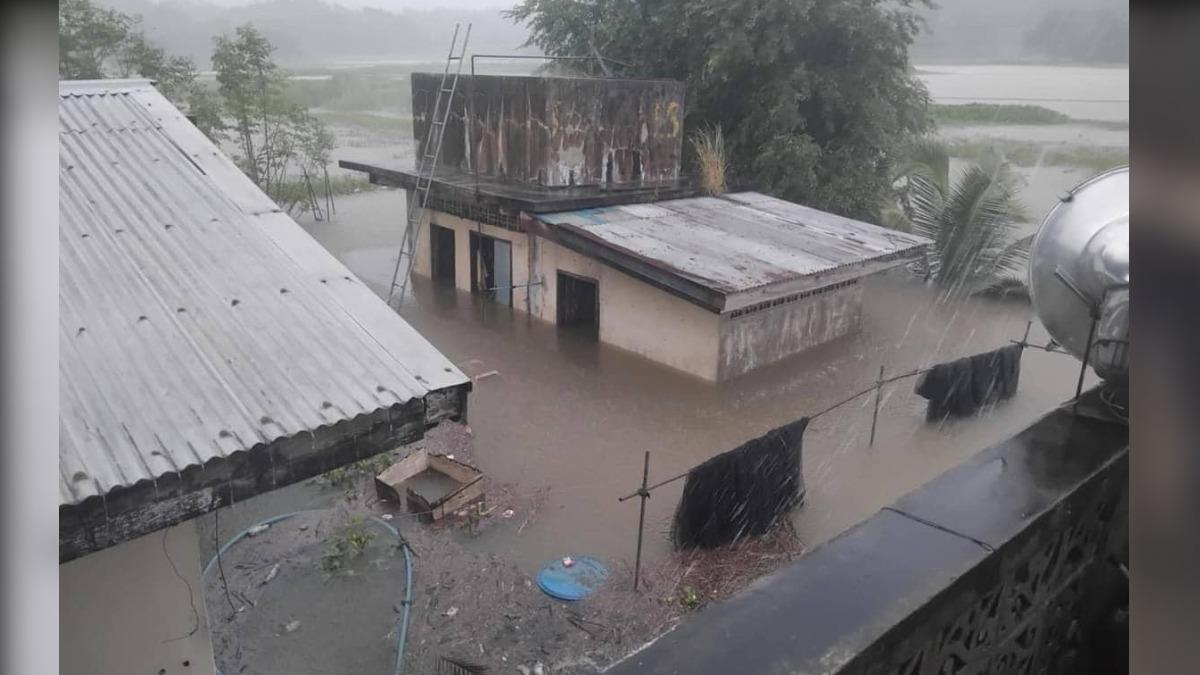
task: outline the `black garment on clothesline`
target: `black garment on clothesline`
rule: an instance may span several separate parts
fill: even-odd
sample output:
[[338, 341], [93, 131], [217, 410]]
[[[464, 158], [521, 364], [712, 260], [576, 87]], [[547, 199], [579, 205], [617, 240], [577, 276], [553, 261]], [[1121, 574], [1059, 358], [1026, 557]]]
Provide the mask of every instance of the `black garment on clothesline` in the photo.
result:
[[681, 498], [674, 515], [671, 536], [676, 548], [711, 548], [736, 541], [741, 537], [764, 534], [783, 514], [803, 502], [805, 489], [802, 471], [802, 437], [810, 419], [803, 418], [775, 429], [736, 448], [718, 455], [695, 467], [688, 473]]
[[1010, 398], [1016, 393], [1019, 380], [1022, 345], [1015, 344], [992, 351], [963, 358], [935, 366], [919, 378], [915, 386], [915, 392], [928, 400], [927, 420], [938, 420], [950, 416], [968, 416], [974, 414], [987, 405]]

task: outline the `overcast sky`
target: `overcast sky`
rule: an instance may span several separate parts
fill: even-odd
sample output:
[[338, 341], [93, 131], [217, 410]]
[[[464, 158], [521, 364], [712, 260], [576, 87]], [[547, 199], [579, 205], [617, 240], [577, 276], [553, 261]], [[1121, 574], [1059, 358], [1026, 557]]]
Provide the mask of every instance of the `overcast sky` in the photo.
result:
[[[373, 7], [386, 10], [450, 8], [461, 9], [506, 9], [517, 4], [517, 0], [510, 1], [506, 0], [322, 0], [330, 4], [337, 4], [352, 8]], [[262, 0], [201, 0], [215, 5], [230, 6], [251, 4]], [[169, 2], [172, 0], [159, 0]]]

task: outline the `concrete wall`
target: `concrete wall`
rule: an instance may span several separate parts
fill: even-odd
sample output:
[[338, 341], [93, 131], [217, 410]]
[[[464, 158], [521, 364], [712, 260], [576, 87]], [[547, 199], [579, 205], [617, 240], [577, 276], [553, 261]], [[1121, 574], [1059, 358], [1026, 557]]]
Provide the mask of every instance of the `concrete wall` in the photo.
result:
[[193, 520], [60, 565], [60, 673], [67, 675], [89, 675], [166, 674], [211, 675], [215, 670], [211, 640], [208, 628], [197, 536]]
[[721, 319], [720, 338], [719, 379], [723, 380], [759, 368], [817, 345], [857, 331], [861, 325], [862, 303], [862, 285], [856, 282], [850, 285], [765, 309], [734, 317], [724, 314]]
[[[474, 165], [484, 175], [521, 182], [550, 185], [582, 185], [603, 183], [611, 160], [613, 183], [677, 179], [681, 160], [684, 84], [670, 80], [650, 80], [479, 75], [474, 78], [464, 75], [459, 79], [441, 149], [440, 166], [469, 172]], [[415, 138], [419, 146], [424, 145], [442, 74], [414, 73], [411, 80]], [[464, 119], [472, 114], [470, 149]]]

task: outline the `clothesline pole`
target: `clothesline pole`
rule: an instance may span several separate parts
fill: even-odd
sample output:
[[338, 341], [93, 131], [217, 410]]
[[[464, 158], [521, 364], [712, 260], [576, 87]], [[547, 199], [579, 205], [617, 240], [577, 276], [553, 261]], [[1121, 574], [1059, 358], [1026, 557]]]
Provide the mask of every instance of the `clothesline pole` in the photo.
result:
[[878, 414], [881, 401], [881, 395], [884, 377], [885, 366], [881, 365], [875, 391], [876, 394], [875, 399], [869, 445], [872, 448], [875, 439]]
[[645, 451], [643, 478], [639, 495], [641, 499], [637, 538], [637, 543], [635, 561], [634, 592], [637, 592], [639, 588], [640, 574], [640, 563], [642, 550], [646, 501], [650, 495], [647, 488], [650, 451]]
[[1074, 398], [1076, 401], [1080, 398], [1087, 367], [1088, 367], [1090, 354], [1092, 347], [1097, 324], [1097, 317], [1093, 314], [1088, 336], [1082, 360]]
[[1023, 348], [1028, 345], [1028, 339], [1030, 332], [1032, 324], [1032, 319], [1026, 323], [1027, 325], [1023, 337], [1020, 344]]

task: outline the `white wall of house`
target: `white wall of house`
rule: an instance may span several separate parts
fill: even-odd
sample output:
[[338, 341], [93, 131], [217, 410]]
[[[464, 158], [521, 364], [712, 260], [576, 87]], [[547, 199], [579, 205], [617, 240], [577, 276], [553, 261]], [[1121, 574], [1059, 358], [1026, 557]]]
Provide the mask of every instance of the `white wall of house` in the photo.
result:
[[599, 337], [601, 341], [709, 381], [714, 381], [718, 378], [719, 316], [606, 265], [543, 239], [539, 239], [538, 263], [545, 283], [537, 289], [541, 295], [541, 318], [554, 323], [557, 317], [557, 271], [561, 271], [597, 280], [599, 294]]
[[196, 529], [192, 520], [60, 565], [60, 673], [67, 675], [178, 675], [212, 675], [215, 671], [212, 644], [208, 627]]

